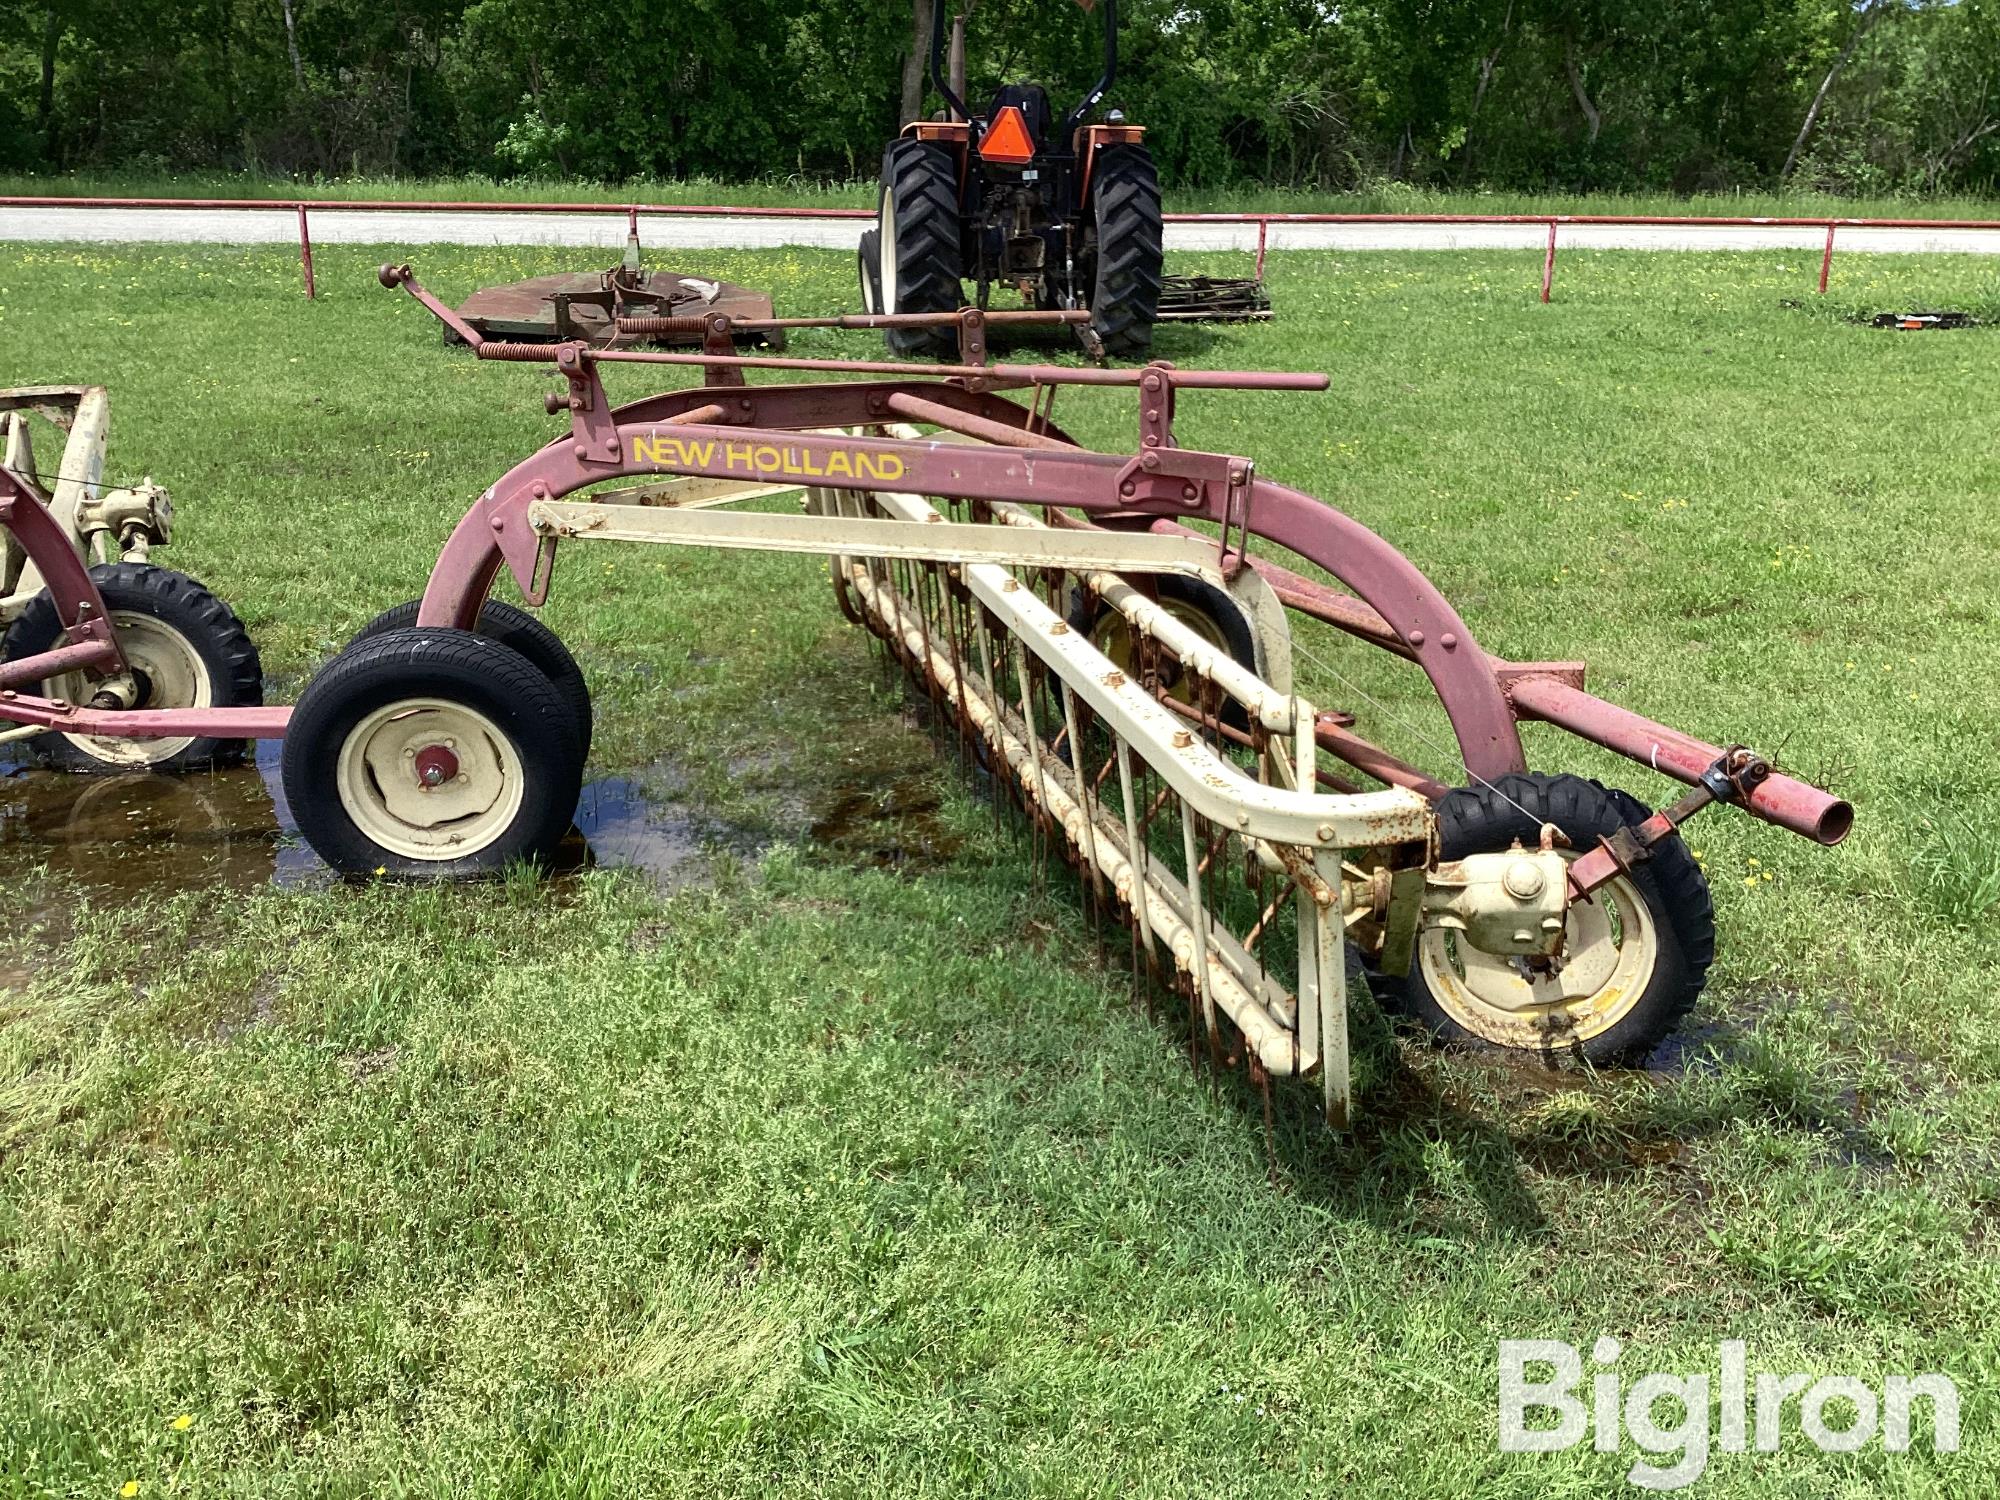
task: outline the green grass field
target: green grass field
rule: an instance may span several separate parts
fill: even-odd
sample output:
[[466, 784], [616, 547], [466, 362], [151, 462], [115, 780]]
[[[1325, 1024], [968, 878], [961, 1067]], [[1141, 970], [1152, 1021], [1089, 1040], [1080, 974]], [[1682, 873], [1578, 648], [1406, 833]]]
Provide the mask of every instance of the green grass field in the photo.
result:
[[[310, 179], [230, 172], [178, 173], [109, 172], [44, 174], [0, 172], [0, 195], [41, 196], [238, 197], [290, 201], [300, 198], [521, 202], [592, 202], [875, 208], [879, 187], [873, 179], [835, 182], [797, 176], [742, 183], [709, 179], [638, 179], [614, 184], [562, 180], [370, 176]], [[1252, 185], [1230, 188], [1168, 188], [1166, 208], [1174, 212], [1510, 213], [2000, 219], [2000, 203], [1984, 198], [1932, 196], [1853, 198], [1802, 191], [1695, 194], [1546, 193], [1493, 190], [1430, 190], [1392, 182], [1353, 192], [1310, 191]]]
[[[600, 725], [591, 774], [636, 778], [738, 850], [671, 895], [619, 869], [458, 889], [223, 882], [190, 865], [141, 898], [13, 859], [0, 877], [0, 1490], [15, 1495], [1330, 1494], [1579, 1497], [1621, 1493], [1636, 1453], [1496, 1451], [1497, 1341], [1624, 1339], [1623, 1372], [1715, 1370], [1717, 1340], [1744, 1339], [1753, 1370], [1952, 1375], [1964, 1399], [1961, 1452], [1819, 1454], [1790, 1415], [1776, 1454], [1715, 1454], [1697, 1495], [1991, 1495], [2000, 1485], [2000, 960], [2000, 523], [1993, 375], [2000, 333], [1877, 333], [1841, 316], [1902, 305], [2000, 306], [1992, 263], [1844, 256], [1824, 307], [1801, 254], [1576, 253], [1544, 308], [1533, 254], [1274, 254], [1272, 326], [1163, 332], [1159, 354], [1185, 363], [1331, 371], [1331, 394], [1186, 396], [1181, 440], [1237, 453], [1370, 522], [1428, 569], [1496, 653], [1590, 659], [1598, 692], [1717, 740], [1747, 740], [1854, 799], [1857, 831], [1832, 852], [1722, 810], [1690, 828], [1715, 890], [1722, 954], [1683, 1048], [1651, 1071], [1577, 1078], [1429, 1051], [1355, 996], [1360, 1124], [1327, 1135], [1300, 1092], [1282, 1094], [1274, 1182], [1254, 1099], [1203, 1080], [1098, 953], [1075, 900], [962, 789], [835, 608], [818, 560], [630, 548], [567, 553], [548, 615], [590, 671]], [[290, 251], [0, 246], [0, 384], [103, 380], [113, 388], [111, 472], [169, 483], [178, 507], [171, 561], [236, 603], [282, 699], [377, 610], [415, 594], [451, 523], [486, 483], [550, 433], [537, 372], [446, 353], [421, 309], [373, 284], [374, 251], [322, 249], [319, 302], [301, 300]], [[802, 831], [891, 777], [940, 799], [929, 860], [885, 873]], [[770, 288], [788, 312], [850, 305], [848, 256], [791, 251], [703, 255], [698, 270]], [[428, 248], [414, 259], [441, 293], [570, 265], [573, 252]], [[1382, 737], [1420, 753], [1424, 698], [1407, 673], [1310, 635], [1311, 650], [1409, 724]], [[1608, 775], [1655, 802], [1666, 783], [1547, 730], [1529, 732], [1538, 768]], [[1089, 442], [1130, 445], [1135, 413], [1117, 392], [1069, 391], [1057, 415]], [[864, 337], [823, 334], [800, 350], [873, 352]], [[1355, 697], [1315, 667], [1306, 689], [1329, 705]]]

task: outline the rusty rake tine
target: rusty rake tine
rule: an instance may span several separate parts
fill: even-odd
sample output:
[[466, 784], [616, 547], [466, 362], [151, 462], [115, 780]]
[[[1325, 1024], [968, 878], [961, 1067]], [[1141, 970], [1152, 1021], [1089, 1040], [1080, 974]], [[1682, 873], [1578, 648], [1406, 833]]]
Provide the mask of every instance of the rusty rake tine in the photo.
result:
[[1276, 1152], [1272, 1078], [1254, 1051], [1250, 1055], [1249, 1077], [1261, 1096], [1267, 1166], [1267, 1181], [1274, 1190], [1279, 1186], [1278, 1160]]

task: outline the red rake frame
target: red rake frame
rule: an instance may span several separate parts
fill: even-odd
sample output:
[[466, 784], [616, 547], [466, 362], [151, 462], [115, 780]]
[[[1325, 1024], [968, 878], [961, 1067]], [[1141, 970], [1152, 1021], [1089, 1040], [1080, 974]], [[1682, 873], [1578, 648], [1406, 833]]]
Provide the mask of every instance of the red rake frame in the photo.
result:
[[[408, 267], [383, 267], [384, 286], [401, 285], [487, 359], [553, 364], [568, 386], [546, 398], [550, 413], [568, 411], [571, 430], [513, 467], [480, 496], [453, 530], [429, 576], [418, 623], [470, 629], [503, 567], [532, 604], [547, 598], [556, 541], [530, 523], [530, 507], [617, 477], [671, 475], [778, 480], [858, 492], [905, 492], [1039, 507], [1055, 523], [1181, 532], [1191, 520], [1220, 525], [1222, 570], [1257, 569], [1285, 605], [1414, 662], [1424, 671], [1449, 718], [1468, 782], [1526, 770], [1518, 722], [1543, 720], [1690, 785], [1691, 793], [1622, 840], [1606, 843], [1570, 866], [1580, 896], [1627, 868], [1709, 801], [1723, 801], [1827, 846], [1840, 842], [1853, 824], [1849, 803], [1776, 771], [1760, 756], [1686, 735], [1585, 692], [1581, 662], [1510, 662], [1487, 655], [1442, 593], [1388, 541], [1328, 504], [1260, 476], [1250, 458], [1178, 448], [1172, 427], [1177, 392], [1202, 389], [1326, 390], [1325, 375], [1180, 370], [1159, 362], [1136, 370], [985, 364], [981, 319], [942, 314], [932, 322], [959, 324], [970, 363], [936, 366], [752, 356], [593, 351], [579, 344], [523, 346], [485, 341], [414, 281]], [[19, 691], [70, 671], [109, 676], [124, 666], [101, 599], [81, 558], [35, 494], [0, 473], [0, 518], [48, 580], [66, 635], [53, 650], [0, 667], [0, 719], [77, 734], [132, 737], [282, 738], [289, 708], [120, 710], [63, 702]], [[1084, 450], [1051, 422], [1056, 389], [1066, 385], [1127, 387], [1139, 396], [1139, 445], [1130, 456]], [[1440, 798], [1444, 785], [1352, 732], [1344, 715], [1323, 715], [1314, 735], [1322, 749], [1378, 780]], [[704, 385], [611, 407], [598, 371], [605, 362], [686, 365], [704, 370]], [[875, 429], [894, 421], [918, 421], [980, 441], [976, 444], [826, 435], [825, 429]], [[1319, 565], [1343, 587], [1324, 586], [1242, 550], [1255, 535]], [[750, 387], [740, 381], [752, 368], [889, 377]], [[1028, 407], [1000, 396], [1000, 390], [1032, 390]]]
[[[1287, 606], [1410, 660], [1425, 672], [1451, 724], [1468, 783], [1526, 770], [1518, 722], [1543, 720], [1681, 781], [1696, 790], [1623, 841], [1604, 844], [1571, 867], [1579, 896], [1627, 868], [1708, 801], [1724, 801], [1826, 846], [1838, 843], [1852, 827], [1852, 806], [1738, 746], [1723, 748], [1655, 722], [1584, 691], [1582, 662], [1511, 662], [1488, 655], [1441, 592], [1392, 544], [1333, 506], [1258, 475], [1250, 458], [1179, 448], [1172, 437], [1175, 398], [1182, 389], [1326, 390], [1326, 375], [1181, 370], [1160, 362], [1135, 370], [985, 364], [977, 320], [946, 314], [899, 319], [959, 324], [969, 363], [941, 366], [721, 354], [664, 354], [470, 342], [479, 358], [553, 363], [569, 389], [547, 396], [549, 412], [569, 412], [572, 429], [508, 471], [465, 514], [442, 551], [423, 596], [419, 624], [470, 628], [503, 566], [533, 604], [548, 592], [556, 540], [530, 524], [529, 509], [609, 479], [663, 475], [790, 480], [836, 490], [911, 493], [1040, 507], [1053, 522], [1174, 532], [1197, 520], [1221, 526], [1221, 567], [1257, 569]], [[1057, 387], [1117, 385], [1139, 395], [1139, 446], [1131, 456], [1086, 451], [1050, 422]], [[1325, 715], [1316, 735], [1321, 748], [1377, 779], [1440, 798], [1446, 787]], [[598, 373], [605, 362], [701, 367], [705, 384], [612, 407]], [[919, 421], [979, 440], [981, 445], [826, 435], [824, 429], [870, 429], [895, 420]], [[1241, 550], [1251, 535], [1269, 540], [1320, 566], [1343, 587], [1326, 587]], [[889, 378], [751, 387], [740, 382], [752, 368]], [[383, 267], [383, 285], [401, 286], [450, 326], [457, 320], [402, 267]], [[994, 393], [1032, 390], [1027, 408]], [[846, 318], [836, 326], [874, 326], [880, 319]]]

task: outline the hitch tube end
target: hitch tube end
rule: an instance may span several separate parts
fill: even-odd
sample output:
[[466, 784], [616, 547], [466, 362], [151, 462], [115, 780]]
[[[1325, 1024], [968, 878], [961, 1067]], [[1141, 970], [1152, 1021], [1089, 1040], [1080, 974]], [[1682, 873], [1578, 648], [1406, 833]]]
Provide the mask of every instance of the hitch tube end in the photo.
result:
[[1843, 842], [1851, 831], [1854, 819], [1853, 805], [1845, 799], [1830, 799], [1824, 804], [1811, 835], [1815, 841], [1829, 848]]
[[[1531, 675], [1508, 681], [1506, 691], [1517, 717], [1545, 721], [1692, 786], [1726, 753], [1722, 749], [1646, 718], [1552, 677]], [[1827, 847], [1839, 844], [1851, 831], [1855, 813], [1851, 804], [1805, 782], [1774, 771], [1728, 804]]]

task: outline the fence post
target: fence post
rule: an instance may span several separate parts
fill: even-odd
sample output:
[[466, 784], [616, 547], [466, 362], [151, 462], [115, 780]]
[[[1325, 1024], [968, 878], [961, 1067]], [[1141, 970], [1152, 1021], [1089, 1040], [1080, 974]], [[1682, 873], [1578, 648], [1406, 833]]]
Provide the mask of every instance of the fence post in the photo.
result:
[[296, 204], [297, 219], [304, 290], [306, 296], [309, 300], [316, 299], [315, 281], [306, 205], [302, 202]]
[[1548, 225], [1548, 233], [1541, 292], [1541, 301], [1545, 304], [1550, 303], [1557, 242], [1557, 219], [1551, 218]]
[[1834, 247], [1836, 224], [1830, 219], [1827, 224], [1822, 264], [1820, 271], [1818, 287], [1819, 294], [1823, 295], [1827, 292]]
[[1255, 274], [1256, 280], [1261, 283], [1264, 277], [1265, 267], [1268, 219], [1260, 217], [1258, 221], [1258, 231]]

